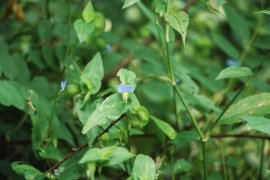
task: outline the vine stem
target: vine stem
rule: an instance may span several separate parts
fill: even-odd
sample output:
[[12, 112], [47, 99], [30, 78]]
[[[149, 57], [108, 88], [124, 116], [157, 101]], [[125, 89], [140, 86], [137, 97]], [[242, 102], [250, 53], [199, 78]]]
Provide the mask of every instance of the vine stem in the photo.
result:
[[264, 155], [265, 141], [264, 139], [260, 140], [262, 141], [261, 150], [260, 164], [259, 171], [258, 180], [262, 180], [263, 179], [263, 175], [264, 163]]
[[203, 157], [202, 155], [203, 159], [203, 168], [204, 176], [204, 180], [207, 180], [207, 170], [206, 166], [207, 168], [206, 164], [207, 164], [206, 160], [205, 149], [205, 145], [206, 141], [201, 141], [202, 149], [202, 153]]
[[[76, 148], [73, 148], [72, 151], [71, 151], [64, 157], [47, 170], [48, 173], [51, 172], [56, 169], [67, 160], [73, 156], [80, 151], [84, 149], [89, 145], [87, 144], [83, 144], [85, 145], [82, 145]], [[111, 124], [105, 129], [100, 133], [98, 134], [94, 140], [91, 145], [95, 145], [98, 142], [99, 138], [109, 131], [114, 125], [122, 119], [125, 115], [120, 116], [118, 119], [117, 119], [111, 122]]]

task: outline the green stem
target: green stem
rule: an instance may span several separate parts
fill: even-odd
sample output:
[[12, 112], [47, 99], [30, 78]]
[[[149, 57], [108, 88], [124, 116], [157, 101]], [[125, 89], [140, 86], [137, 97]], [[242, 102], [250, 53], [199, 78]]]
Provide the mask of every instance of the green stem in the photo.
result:
[[185, 109], [189, 116], [189, 117], [191, 120], [198, 134], [202, 141], [204, 141], [204, 137], [202, 132], [197, 122], [194, 117], [193, 117], [191, 112], [181, 92], [177, 86], [178, 85], [174, 84], [173, 85], [181, 101], [184, 106]]
[[223, 148], [223, 143], [224, 142], [220, 141], [220, 145], [221, 157], [222, 167], [224, 179], [225, 180], [229, 179], [228, 178], [226, 166], [225, 159], [224, 150], [223, 152], [224, 146]]
[[203, 157], [202, 155], [203, 159], [203, 168], [204, 176], [204, 180], [207, 180], [207, 165], [205, 164], [207, 164], [206, 160], [205, 145], [206, 142], [205, 141], [201, 141], [202, 147], [202, 153]]
[[261, 152], [260, 162], [260, 166], [259, 171], [258, 180], [262, 180], [263, 179], [263, 175], [264, 163], [264, 152], [265, 144], [265, 140], [262, 139]]

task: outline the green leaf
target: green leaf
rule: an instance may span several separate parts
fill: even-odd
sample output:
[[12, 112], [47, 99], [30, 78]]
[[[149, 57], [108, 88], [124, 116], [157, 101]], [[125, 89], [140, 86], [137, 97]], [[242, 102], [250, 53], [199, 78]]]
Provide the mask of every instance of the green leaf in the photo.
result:
[[161, 131], [165, 134], [171, 139], [173, 140], [175, 138], [176, 134], [176, 132], [171, 125], [166, 122], [159, 119], [155, 117], [150, 115], [150, 117], [155, 123]]
[[240, 40], [245, 41], [249, 40], [250, 34], [247, 23], [246, 22], [244, 18], [234, 9], [227, 3], [226, 5], [225, 3], [223, 7], [228, 21], [228, 22], [230, 26], [233, 30], [234, 31], [236, 36], [240, 38]]
[[153, 180], [155, 179], [156, 169], [154, 160], [149, 156], [141, 154], [138, 154], [136, 158], [134, 164], [131, 174], [131, 177], [135, 180]]
[[99, 148], [92, 148], [87, 151], [86, 152], [83, 156], [79, 162], [81, 164], [89, 162], [100, 162], [108, 160], [111, 155], [112, 154], [114, 149], [115, 149], [115, 146], [109, 146], [101, 149]]
[[174, 144], [178, 144], [183, 145], [188, 144], [193, 141], [199, 141], [200, 139], [200, 138], [196, 132], [194, 131], [183, 131], [178, 133], [177, 133], [173, 141]]
[[123, 9], [124, 9], [133, 5], [139, 1], [141, 0], [125, 0], [125, 2], [122, 8]]
[[12, 168], [15, 172], [19, 174], [24, 175], [25, 179], [29, 180], [33, 180], [35, 179], [40, 180], [38, 179], [42, 180], [44, 178], [44, 174], [43, 174], [37, 169], [29, 165], [25, 164], [24, 164], [21, 162], [15, 162], [13, 163], [12, 164]]
[[131, 71], [129, 71], [125, 69], [120, 69], [117, 74], [117, 76], [119, 76], [121, 83], [128, 85], [132, 85], [134, 88], [135, 90], [136, 86], [137, 80], [135, 73], [134, 73]]
[[182, 41], [185, 46], [185, 42], [187, 31], [187, 30], [189, 23], [189, 16], [186, 12], [182, 11], [171, 14], [167, 14], [165, 15], [165, 19], [169, 24], [170, 26], [180, 33], [182, 37]]
[[81, 19], [77, 19], [74, 23], [74, 27], [78, 38], [80, 42], [81, 43], [82, 43], [90, 39], [95, 29], [95, 26], [93, 22], [89, 22], [87, 23], [85, 22]]
[[128, 108], [126, 103], [123, 100], [121, 94], [114, 94], [105, 99], [102, 104], [100, 104], [92, 114], [91, 114], [86, 122], [84, 127], [82, 131], [83, 134], [87, 133], [91, 128], [96, 126], [98, 125], [102, 125], [106, 123], [111, 120], [115, 120], [125, 113], [126, 112]]
[[270, 10], [261, 10], [263, 11], [258, 11], [254, 13], [256, 14], [263, 14], [270, 15]]
[[83, 10], [82, 14], [83, 18], [86, 23], [93, 21], [95, 18], [95, 12], [92, 4], [91, 1], [89, 1]]
[[6, 106], [10, 106], [12, 105], [19, 109], [24, 109], [26, 101], [27, 95], [26, 90], [24, 87], [17, 83], [10, 81], [0, 81], [0, 103]]
[[174, 165], [173, 169], [175, 174], [182, 173], [188, 171], [192, 168], [192, 164], [187, 161], [184, 159], [179, 159], [181, 160], [177, 160]]
[[221, 50], [229, 56], [235, 59], [238, 59], [240, 55], [239, 54], [238, 50], [227, 40], [222, 36], [218, 34], [213, 34], [212, 36], [213, 40], [218, 46]]
[[101, 81], [104, 75], [104, 72], [102, 60], [100, 53], [97, 53], [93, 58], [86, 66], [82, 73], [81, 77], [81, 81], [86, 84], [86, 85], [88, 88], [90, 93], [93, 94], [97, 93], [99, 90], [101, 86]]
[[232, 105], [230, 107], [227, 111], [223, 117], [221, 121], [222, 124], [229, 124], [238, 123], [243, 115], [254, 115], [258, 116], [262, 115], [269, 114], [270, 104], [270, 93], [264, 93], [260, 94], [248, 97], [241, 100], [240, 100]]
[[263, 117], [259, 117], [247, 115], [243, 115], [245, 116], [242, 116], [242, 119], [247, 122], [247, 124], [250, 128], [260, 132], [265, 133], [270, 135], [270, 119], [265, 118]]
[[39, 154], [42, 158], [49, 159], [57, 161], [61, 160], [63, 157], [63, 156], [59, 149], [58, 149], [54, 147], [50, 146], [51, 147], [48, 147], [44, 149], [41, 150], [41, 152], [39, 152]]
[[245, 67], [238, 67], [232, 66], [227, 68], [226, 68], [221, 71], [217, 77], [216, 80], [224, 79], [229, 78], [238, 78], [243, 77], [250, 76], [252, 75], [252, 71], [249, 68]]
[[133, 155], [135, 154], [130, 153], [126, 148], [122, 147], [115, 147], [107, 162], [106, 161], [105, 166], [111, 166], [122, 163], [123, 162], [135, 156]]

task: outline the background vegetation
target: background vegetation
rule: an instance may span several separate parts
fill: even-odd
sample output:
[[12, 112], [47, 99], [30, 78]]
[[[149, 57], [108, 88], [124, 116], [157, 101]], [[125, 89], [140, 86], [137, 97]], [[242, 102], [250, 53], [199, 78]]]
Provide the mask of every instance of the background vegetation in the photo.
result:
[[138, 179], [142, 180], [165, 179], [269, 179], [270, 127], [270, 70], [269, 66], [270, 32], [270, 2], [265, 0], [247, 0], [243, 1], [223, 0], [128, 0], [124, 1], [114, 0], [9, 0], [0, 2], [0, 166], [0, 179]]

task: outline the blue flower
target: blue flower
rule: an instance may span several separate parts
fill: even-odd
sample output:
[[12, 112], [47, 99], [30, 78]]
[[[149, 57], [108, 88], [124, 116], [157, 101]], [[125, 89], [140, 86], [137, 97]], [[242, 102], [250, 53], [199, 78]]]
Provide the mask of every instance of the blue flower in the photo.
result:
[[132, 92], [136, 89], [131, 85], [126, 85], [121, 83], [120, 85], [119, 83], [118, 90], [119, 93], [129, 92]]
[[110, 44], [106, 44], [106, 46], [105, 47], [108, 52], [112, 52], [112, 46]]
[[61, 82], [60, 88], [62, 88], [59, 90], [64, 91], [65, 90], [67, 82], [67, 80], [64, 80], [62, 81]]
[[240, 63], [233, 59], [227, 59], [226, 61], [226, 65], [229, 66], [239, 66], [240, 64]]

